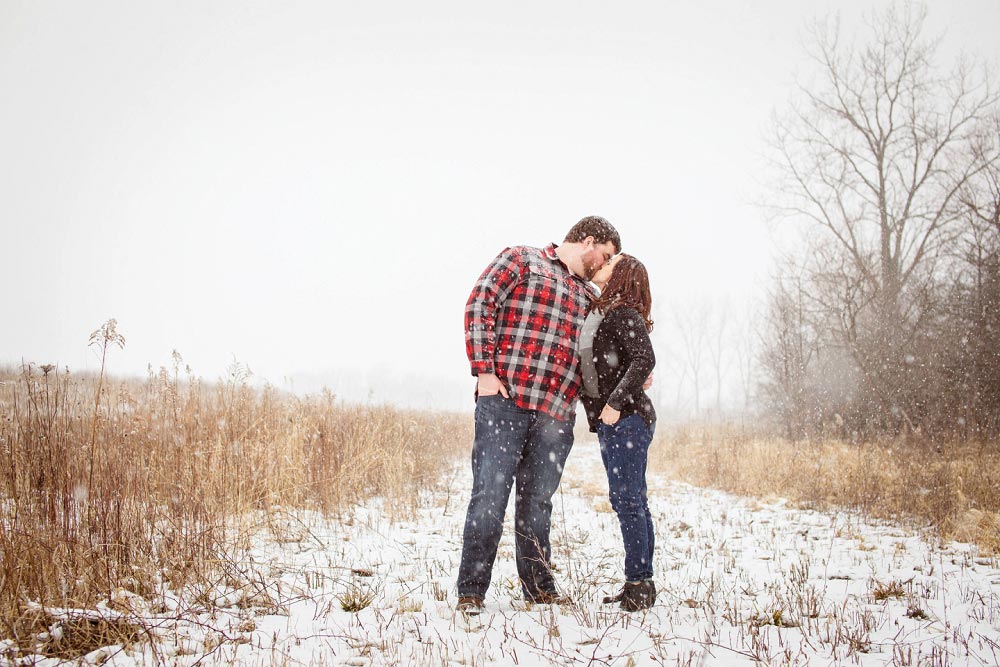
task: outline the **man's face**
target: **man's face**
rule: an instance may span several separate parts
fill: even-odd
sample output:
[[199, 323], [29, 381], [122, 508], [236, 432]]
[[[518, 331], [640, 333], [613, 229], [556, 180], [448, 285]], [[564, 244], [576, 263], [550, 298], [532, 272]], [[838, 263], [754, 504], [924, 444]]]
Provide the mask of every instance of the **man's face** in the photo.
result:
[[615, 265], [622, 259], [622, 255], [616, 255], [605, 265], [600, 268], [590, 280], [603, 292], [607, 285], [613, 272]]
[[592, 280], [595, 274], [603, 267], [608, 264], [615, 255], [615, 247], [613, 243], [609, 241], [602, 243], [598, 243], [591, 237], [587, 237], [584, 242], [584, 251], [581, 256], [581, 260], [584, 273], [584, 277], [588, 280]]

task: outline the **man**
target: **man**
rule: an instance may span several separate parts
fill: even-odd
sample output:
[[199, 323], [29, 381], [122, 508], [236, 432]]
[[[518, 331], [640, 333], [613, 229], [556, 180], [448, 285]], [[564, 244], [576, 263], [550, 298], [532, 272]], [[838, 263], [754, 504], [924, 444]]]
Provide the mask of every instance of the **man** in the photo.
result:
[[594, 290], [588, 281], [621, 250], [620, 236], [606, 219], [591, 215], [574, 224], [561, 245], [551, 244], [544, 248], [520, 246], [504, 249], [481, 275], [468, 300], [465, 315], [467, 352], [477, 384], [474, 445], [472, 455], [473, 487], [464, 528], [463, 550], [458, 579], [459, 611], [476, 615], [482, 608], [501, 536], [504, 515], [512, 485], [516, 484], [515, 509], [516, 564], [525, 600], [544, 604], [565, 601], [559, 596], [549, 567], [551, 499], [559, 484], [564, 464], [572, 446], [576, 402], [580, 384], [576, 342]]

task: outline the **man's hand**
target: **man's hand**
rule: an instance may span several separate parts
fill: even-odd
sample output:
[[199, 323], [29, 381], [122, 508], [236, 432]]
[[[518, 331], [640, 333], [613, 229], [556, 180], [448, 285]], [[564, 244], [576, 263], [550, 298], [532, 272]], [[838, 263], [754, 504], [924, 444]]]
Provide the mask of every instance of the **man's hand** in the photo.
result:
[[498, 393], [504, 397], [509, 399], [509, 395], [507, 390], [495, 374], [478, 374], [478, 387], [477, 392], [479, 396], [490, 396], [498, 394]]
[[617, 423], [620, 418], [620, 411], [613, 408], [606, 404], [601, 412], [600, 417], [601, 421], [605, 424], [611, 426]]
[[653, 373], [651, 372], [643, 384], [642, 389], [645, 391], [650, 389], [653, 383]]

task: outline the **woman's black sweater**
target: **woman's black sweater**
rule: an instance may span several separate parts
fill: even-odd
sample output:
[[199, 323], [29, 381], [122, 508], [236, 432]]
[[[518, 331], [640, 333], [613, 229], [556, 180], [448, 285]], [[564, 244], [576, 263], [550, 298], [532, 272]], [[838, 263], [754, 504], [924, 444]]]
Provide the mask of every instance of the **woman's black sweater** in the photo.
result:
[[621, 419], [636, 413], [642, 416], [647, 425], [652, 425], [656, 418], [652, 403], [641, 387], [655, 366], [655, 357], [644, 320], [637, 310], [623, 306], [612, 309], [606, 314], [594, 337], [593, 353], [598, 379], [598, 398], [590, 398], [582, 391], [581, 397], [592, 432], [596, 432], [602, 410], [606, 404], [621, 412]]

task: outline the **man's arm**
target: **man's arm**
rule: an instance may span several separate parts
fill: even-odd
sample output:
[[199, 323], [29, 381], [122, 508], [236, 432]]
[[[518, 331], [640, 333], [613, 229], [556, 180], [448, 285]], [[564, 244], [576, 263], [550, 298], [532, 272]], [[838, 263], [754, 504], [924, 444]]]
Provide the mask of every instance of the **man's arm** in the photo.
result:
[[508, 392], [497, 376], [494, 364], [496, 339], [496, 320], [500, 309], [520, 278], [524, 263], [519, 250], [506, 247], [487, 267], [474, 286], [467, 303], [465, 313], [465, 330], [467, 354], [470, 362], [472, 374], [479, 377], [479, 391], [481, 395], [491, 395], [499, 392], [506, 397]]

